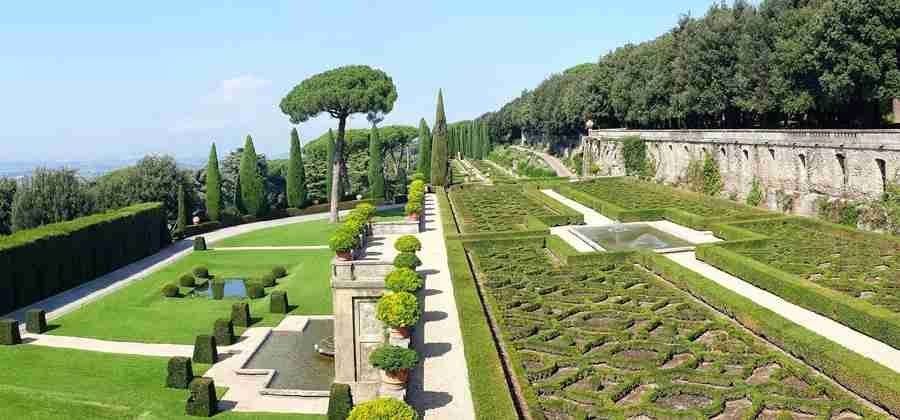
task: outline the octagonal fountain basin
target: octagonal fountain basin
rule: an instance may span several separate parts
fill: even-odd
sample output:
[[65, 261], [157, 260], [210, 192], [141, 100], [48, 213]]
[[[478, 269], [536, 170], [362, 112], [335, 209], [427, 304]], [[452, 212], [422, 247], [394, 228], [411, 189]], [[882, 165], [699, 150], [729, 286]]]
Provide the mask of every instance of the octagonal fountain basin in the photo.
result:
[[207, 297], [211, 299], [226, 299], [233, 298], [242, 299], [247, 297], [246, 280], [241, 278], [229, 278], [222, 280], [210, 280], [196, 287], [193, 292], [195, 296]]
[[334, 380], [335, 368], [333, 357], [321, 354], [317, 349], [319, 343], [334, 336], [334, 319], [320, 319], [310, 318], [302, 331], [293, 331], [273, 330], [265, 340], [243, 366], [246, 370], [274, 370], [274, 375], [265, 390], [290, 391], [299, 395], [317, 395], [321, 393], [327, 394]]
[[580, 239], [596, 250], [601, 251], [623, 251], [647, 249], [659, 252], [670, 252], [688, 250], [695, 248], [693, 243], [658, 229], [646, 223], [626, 223], [604, 226], [588, 226], [574, 227], [570, 230]]

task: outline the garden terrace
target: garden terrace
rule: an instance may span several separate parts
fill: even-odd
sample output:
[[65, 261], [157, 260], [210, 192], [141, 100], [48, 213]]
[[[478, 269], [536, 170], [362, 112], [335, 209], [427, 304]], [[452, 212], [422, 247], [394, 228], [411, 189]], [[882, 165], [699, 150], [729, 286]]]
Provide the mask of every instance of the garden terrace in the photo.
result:
[[587, 264], [565, 264], [547, 251], [542, 239], [474, 242], [467, 245], [487, 306], [498, 328], [515, 375], [533, 419], [616, 418], [698, 418], [739, 419], [783, 415], [795, 418], [835, 418], [852, 413], [865, 417], [878, 416], [857, 399], [729, 321], [664, 280], [635, 265], [642, 258], [634, 254], [594, 254]]
[[449, 194], [463, 233], [485, 233], [544, 229], [551, 226], [583, 223], [583, 217], [556, 204], [555, 209], [550, 200], [543, 201], [542, 194], [536, 191], [526, 192], [522, 186], [476, 186], [454, 187]]
[[510, 173], [499, 168], [484, 160], [468, 160], [472, 165], [490, 179], [496, 181], [511, 181], [515, 179]]
[[617, 178], [603, 178], [582, 182], [561, 185], [555, 188], [563, 195], [590, 207], [608, 217], [623, 222], [669, 219], [675, 222], [695, 228], [708, 228], [712, 223], [719, 222], [762, 218], [769, 214], [763, 210], [749, 207], [729, 201], [680, 190], [670, 187], [630, 178], [619, 177]]
[[535, 154], [513, 147], [497, 146], [489, 155], [488, 159], [495, 163], [516, 173], [518, 176], [532, 178], [539, 178], [556, 177], [556, 173], [542, 158]]

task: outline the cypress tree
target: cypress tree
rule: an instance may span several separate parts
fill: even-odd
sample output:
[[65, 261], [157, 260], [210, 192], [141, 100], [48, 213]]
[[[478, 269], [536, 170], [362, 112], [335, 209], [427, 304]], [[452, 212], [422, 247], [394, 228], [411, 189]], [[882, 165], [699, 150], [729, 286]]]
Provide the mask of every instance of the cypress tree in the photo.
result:
[[211, 147], [206, 174], [206, 206], [208, 218], [213, 221], [219, 221], [221, 217], [221, 177], [215, 142]]
[[487, 158], [490, 154], [492, 150], [492, 147], [487, 124], [482, 124], [482, 134], [484, 151], [483, 152], [484, 157]]
[[439, 186], [447, 186], [448, 158], [448, 133], [443, 101], [441, 89], [439, 91], [436, 112], [436, 116], [435, 125], [433, 130], [431, 170], [431, 179], [432, 185]]
[[291, 132], [291, 142], [289, 162], [288, 166], [286, 183], [287, 201], [288, 207], [299, 208], [303, 206], [307, 199], [307, 192], [305, 178], [305, 172], [302, 157], [302, 149], [300, 143], [299, 135], [296, 128], [293, 128]]
[[369, 135], [369, 151], [368, 174], [369, 188], [370, 198], [375, 199], [380, 199], [385, 197], [385, 183], [382, 145], [377, 128], [373, 126]]
[[419, 139], [418, 160], [417, 171], [428, 177], [430, 177], [431, 170], [430, 169], [432, 144], [431, 133], [426, 121], [422, 118], [419, 125]]
[[256, 154], [252, 139], [249, 134], [246, 139], [245, 145], [242, 156], [239, 172], [242, 202], [246, 210], [247, 214], [258, 217], [263, 215], [265, 211], [265, 194], [263, 182], [258, 166], [258, 155]]
[[[329, 128], [328, 134], [327, 153], [326, 176], [326, 200], [330, 201], [333, 181], [333, 173], [335, 160], [334, 151], [335, 146], [334, 142], [335, 142], [333, 131]], [[338, 198], [342, 195], [338, 194]]]
[[184, 230], [188, 225], [188, 212], [186, 202], [185, 191], [183, 185], [179, 184], [178, 189], [177, 197], [178, 204], [176, 224], [176, 231]]

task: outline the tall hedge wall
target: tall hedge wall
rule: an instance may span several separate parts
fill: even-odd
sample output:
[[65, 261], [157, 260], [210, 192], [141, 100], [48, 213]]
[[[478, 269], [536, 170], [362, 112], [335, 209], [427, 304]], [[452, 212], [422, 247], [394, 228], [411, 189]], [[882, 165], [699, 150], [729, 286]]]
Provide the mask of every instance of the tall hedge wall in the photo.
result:
[[0, 237], [0, 315], [44, 299], [77, 286], [156, 252], [171, 241], [167, 230], [165, 209], [161, 203], [146, 203], [64, 222], [18, 232], [10, 236]]

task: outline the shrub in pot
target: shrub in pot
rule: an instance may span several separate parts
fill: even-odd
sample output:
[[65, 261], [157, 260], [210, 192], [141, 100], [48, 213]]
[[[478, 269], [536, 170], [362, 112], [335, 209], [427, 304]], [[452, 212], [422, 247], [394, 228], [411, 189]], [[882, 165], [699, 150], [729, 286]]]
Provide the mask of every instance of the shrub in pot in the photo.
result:
[[370, 365], [382, 371], [382, 380], [387, 387], [391, 389], [398, 390], [405, 388], [408, 378], [409, 369], [413, 369], [418, 362], [418, 354], [413, 350], [399, 346], [389, 345], [383, 345], [371, 353], [369, 359]]
[[386, 287], [393, 292], [405, 292], [414, 293], [421, 289], [424, 282], [421, 276], [412, 269], [404, 267], [405, 268], [398, 268], [394, 270], [386, 276], [385, 281]]
[[389, 326], [392, 330], [392, 334], [398, 337], [405, 338], [409, 338], [409, 328], [415, 325], [418, 321], [421, 315], [421, 310], [417, 298], [410, 293], [406, 292], [389, 293], [381, 297], [376, 306], [376, 318]]
[[414, 253], [406, 252], [402, 252], [396, 256], [392, 264], [397, 268], [408, 268], [414, 270], [418, 267], [422, 265], [421, 261]]
[[418, 416], [414, 409], [404, 402], [394, 398], [384, 397], [356, 405], [349, 415], [348, 420], [416, 420]]
[[197, 266], [193, 268], [192, 272], [195, 277], [199, 278], [208, 279], [210, 278], [208, 269], [204, 266]]
[[193, 275], [189, 274], [186, 273], [179, 278], [179, 284], [183, 287], [193, 287], [196, 285], [196, 281]]
[[162, 288], [162, 292], [165, 297], [173, 298], [178, 296], [179, 294], [179, 287], [174, 284], [167, 284]]
[[422, 248], [421, 242], [413, 235], [403, 235], [396, 240], [394, 246], [397, 251], [404, 252], [411, 252], [413, 253], [421, 250]]
[[422, 211], [422, 206], [420, 202], [410, 200], [405, 207], [405, 211], [407, 215], [408, 220], [414, 221], [418, 220], [420, 215]]
[[352, 255], [352, 251], [355, 247], [357, 242], [357, 237], [344, 229], [338, 229], [331, 237], [329, 240], [329, 246], [336, 254], [338, 259], [342, 261], [349, 261], [353, 259]]

